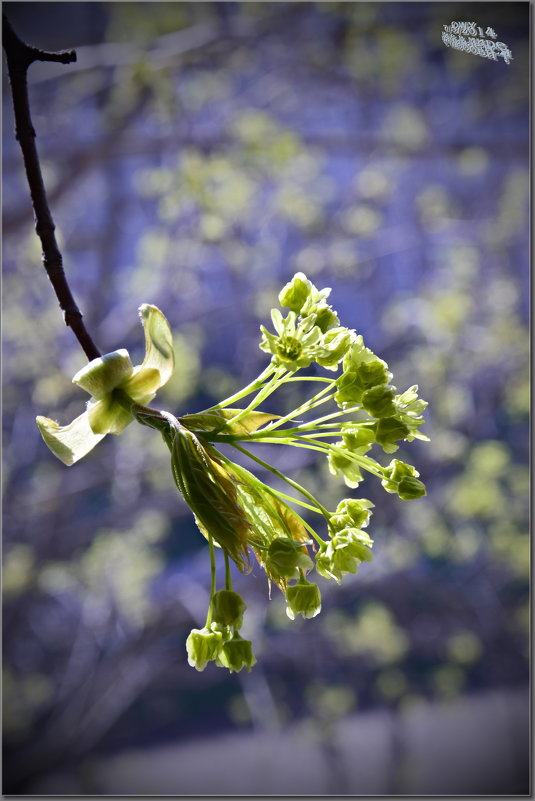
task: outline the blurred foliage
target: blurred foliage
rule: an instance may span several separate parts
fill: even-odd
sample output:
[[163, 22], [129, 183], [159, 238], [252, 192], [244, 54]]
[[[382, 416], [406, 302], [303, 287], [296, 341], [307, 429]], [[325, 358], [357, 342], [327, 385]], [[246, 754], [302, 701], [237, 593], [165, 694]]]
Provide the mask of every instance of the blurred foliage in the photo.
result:
[[[430, 405], [426, 432], [433, 442], [411, 458], [427, 483], [429, 497], [407, 505], [375, 495], [375, 562], [339, 589], [322, 585], [326, 615], [289, 630], [279, 596], [265, 609], [266, 587], [261, 581], [247, 598], [249, 635], [264, 664], [246, 682], [208, 667], [201, 677], [185, 667], [184, 637], [204, 613], [206, 574], [196, 555], [204, 546], [170, 480], [166, 454], [152, 432], [131, 425], [121, 438], [108, 437], [90, 458], [70, 469], [56, 463], [42, 443], [34, 421], [44, 407], [63, 424], [79, 411], [80, 394], [68, 379], [85, 363], [70, 331], [66, 329], [43, 271], [15, 140], [8, 92], [4, 91], [4, 716], [12, 792], [27, 789], [34, 778], [89, 753], [172, 737], [310, 718], [322, 725], [358, 710], [528, 682], [528, 467], [528, 9], [463, 4], [463, 16], [493, 26], [514, 54], [509, 66], [443, 47], [439, 31], [455, 17], [457, 6], [441, 3], [125, 3], [89, 3], [101, 29], [63, 31], [62, 41], [42, 23], [59, 12], [46, 2], [31, 17], [20, 2], [4, 4], [21, 36], [46, 47], [80, 46], [78, 68], [34, 65], [30, 80], [33, 117], [69, 280], [102, 352], [126, 346], [134, 359], [143, 352], [133, 309], [145, 301], [161, 306], [176, 333], [177, 372], [161, 394], [176, 413], [200, 410], [255, 376], [265, 363], [257, 335], [279, 288], [298, 269], [332, 290], [340, 314], [393, 368], [401, 391], [416, 380]], [[304, 453], [283, 466], [331, 508], [340, 498], [339, 483]], [[293, 403], [291, 385], [280, 410]], [[110, 51], [92, 50], [102, 40]]]

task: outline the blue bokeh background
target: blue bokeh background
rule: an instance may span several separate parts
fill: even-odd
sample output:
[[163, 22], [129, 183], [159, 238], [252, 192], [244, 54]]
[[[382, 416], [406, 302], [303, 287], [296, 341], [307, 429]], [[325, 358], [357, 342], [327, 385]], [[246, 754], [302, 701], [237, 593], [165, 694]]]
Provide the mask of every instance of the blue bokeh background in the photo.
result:
[[[70, 284], [101, 352], [127, 347], [137, 363], [144, 349], [136, 308], [147, 301], [163, 309], [175, 333], [177, 373], [161, 393], [160, 405], [177, 413], [200, 411], [251, 380], [267, 364], [257, 342], [281, 287], [299, 269], [331, 293], [343, 325], [355, 328], [389, 365], [400, 390], [416, 383], [429, 405], [425, 430], [432, 442], [406, 444], [398, 454], [419, 468], [429, 496], [410, 504], [384, 493], [371, 477], [355, 493], [374, 500], [374, 561], [338, 588], [320, 580], [325, 606], [315, 620], [291, 623], [257, 571], [236, 581], [249, 606], [245, 626], [260, 661], [251, 674], [230, 675], [212, 665], [199, 674], [187, 666], [184, 644], [189, 629], [204, 622], [209, 582], [208, 549], [172, 482], [165, 448], [151, 430], [130, 426], [121, 437], [108, 437], [82, 462], [67, 469], [46, 450], [33, 420], [40, 413], [66, 423], [82, 411], [84, 399], [70, 382], [85, 358], [64, 324], [40, 259], [4, 73], [3, 173], [4, 537], [4, 692], [5, 792], [193, 794], [511, 794], [527, 792], [528, 579], [529, 23], [529, 3], [7, 3], [3, 8], [21, 37], [46, 49], [78, 48], [76, 65], [33, 64], [29, 78], [32, 111], [47, 189]], [[308, 487], [330, 508], [351, 492], [308, 452], [258, 451]], [[454, 20], [474, 20], [511, 48], [510, 65], [445, 47], [440, 32]], [[292, 391], [273, 398], [269, 411], [285, 413], [298, 396]]]

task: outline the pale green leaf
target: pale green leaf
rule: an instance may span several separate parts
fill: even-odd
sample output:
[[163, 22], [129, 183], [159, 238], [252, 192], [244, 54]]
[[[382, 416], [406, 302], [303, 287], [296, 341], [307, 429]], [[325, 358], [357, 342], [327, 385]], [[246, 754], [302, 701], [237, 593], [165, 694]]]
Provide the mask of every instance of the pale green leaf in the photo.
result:
[[121, 388], [125, 390], [129, 396], [138, 402], [148, 402], [147, 397], [155, 394], [157, 390], [166, 384], [174, 371], [174, 355], [171, 329], [165, 316], [157, 307], [149, 304], [143, 304], [139, 309], [141, 321], [144, 327], [145, 335], [146, 354], [142, 364], [134, 373], [121, 384]]
[[83, 457], [99, 443], [104, 435], [94, 433], [90, 427], [87, 411], [65, 426], [60, 426], [57, 422], [42, 416], [37, 416], [36, 421], [44, 441], [57, 458], [69, 466], [73, 464]]

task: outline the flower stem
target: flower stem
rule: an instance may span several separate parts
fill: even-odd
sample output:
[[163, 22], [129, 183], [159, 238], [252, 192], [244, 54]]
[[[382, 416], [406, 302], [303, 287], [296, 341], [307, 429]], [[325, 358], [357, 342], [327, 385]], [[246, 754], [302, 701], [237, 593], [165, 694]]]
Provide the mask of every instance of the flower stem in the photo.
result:
[[274, 372], [275, 369], [270, 363], [256, 379], [246, 386], [232, 395], [215, 405], [205, 410], [208, 411], [222, 409], [248, 395], [260, 389], [267, 378]]
[[247, 407], [246, 409], [241, 410], [232, 418], [225, 423], [225, 427], [230, 427], [237, 422], [245, 417], [259, 405], [282, 384], [286, 380], [284, 376], [287, 371], [279, 369], [268, 383], [261, 388], [255, 397]]
[[206, 622], [206, 627], [210, 626], [212, 619], [212, 605], [213, 597], [216, 591], [216, 568], [215, 553], [212, 535], [208, 532], [209, 547], [210, 553], [211, 580], [210, 599]]
[[232, 580], [230, 570], [230, 563], [228, 555], [226, 551], [224, 551], [225, 567], [225, 590], [232, 590]]
[[[307, 448], [313, 450], [321, 451], [325, 453], [332, 451], [340, 455], [353, 461], [382, 480], [385, 476], [382, 467], [375, 461], [368, 457], [358, 455], [337, 447], [336, 444], [307, 439], [306, 442], [292, 442], [291, 444], [295, 447]], [[301, 440], [305, 437], [296, 437], [295, 439]]]
[[235, 442], [231, 444], [238, 450], [259, 464], [270, 472], [283, 480], [303, 495], [311, 500], [314, 505], [316, 506], [329, 523], [331, 516], [327, 509], [309, 492], [303, 487], [292, 479], [291, 479], [271, 465], [259, 458], [242, 447]]
[[288, 421], [294, 419], [299, 415], [303, 414], [320, 405], [329, 401], [334, 397], [334, 393], [325, 397], [321, 397], [332, 388], [330, 386], [323, 389], [309, 400], [287, 415], [271, 423], [264, 431], [268, 431], [276, 429]]

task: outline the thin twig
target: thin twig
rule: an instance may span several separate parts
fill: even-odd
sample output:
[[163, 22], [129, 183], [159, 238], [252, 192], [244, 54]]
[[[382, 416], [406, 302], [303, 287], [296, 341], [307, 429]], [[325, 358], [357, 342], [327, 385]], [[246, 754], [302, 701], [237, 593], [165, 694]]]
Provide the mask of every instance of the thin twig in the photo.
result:
[[31, 119], [27, 85], [27, 70], [34, 61], [47, 61], [67, 64], [77, 60], [75, 51], [47, 52], [30, 46], [20, 40], [5, 15], [3, 15], [3, 46], [5, 51], [11, 88], [15, 121], [15, 134], [21, 148], [34, 211], [36, 232], [41, 242], [43, 264], [63, 312], [66, 325], [72, 329], [86, 355], [89, 360], [99, 357], [100, 353], [88, 332], [83, 321], [82, 315], [74, 299], [63, 268], [62, 256], [55, 237], [55, 227], [48, 203], [35, 141], [36, 134]]

